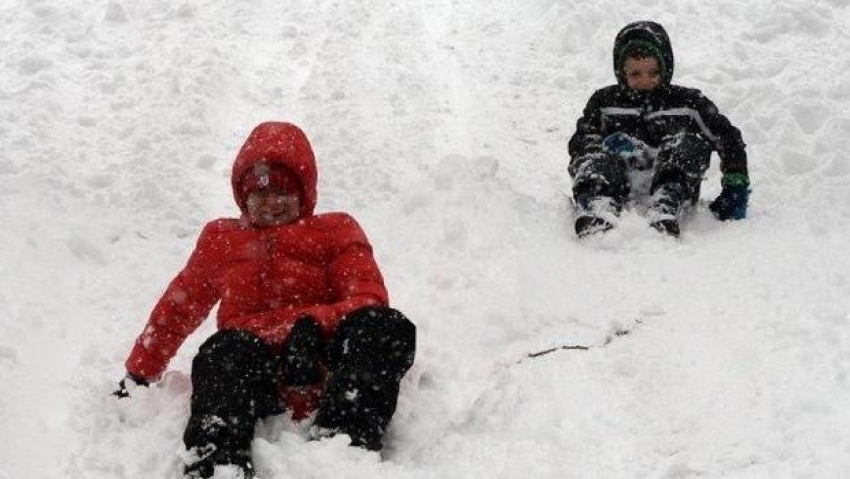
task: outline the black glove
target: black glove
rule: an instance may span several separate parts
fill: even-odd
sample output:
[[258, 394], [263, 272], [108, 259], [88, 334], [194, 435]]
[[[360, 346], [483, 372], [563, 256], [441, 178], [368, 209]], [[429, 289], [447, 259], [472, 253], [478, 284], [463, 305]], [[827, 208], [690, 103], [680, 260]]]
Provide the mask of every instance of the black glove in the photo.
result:
[[111, 394], [119, 398], [124, 398], [129, 397], [128, 382], [132, 382], [134, 385], [140, 386], [149, 387], [149, 381], [143, 377], [134, 375], [130, 373], [126, 373], [128, 374], [121, 380], [120, 380], [118, 389]]
[[321, 370], [320, 366], [322, 354], [324, 350], [322, 342], [320, 328], [317, 322], [310, 316], [304, 316], [296, 321], [284, 345], [282, 356], [283, 362], [283, 383], [290, 386], [306, 386], [314, 384], [321, 380]]

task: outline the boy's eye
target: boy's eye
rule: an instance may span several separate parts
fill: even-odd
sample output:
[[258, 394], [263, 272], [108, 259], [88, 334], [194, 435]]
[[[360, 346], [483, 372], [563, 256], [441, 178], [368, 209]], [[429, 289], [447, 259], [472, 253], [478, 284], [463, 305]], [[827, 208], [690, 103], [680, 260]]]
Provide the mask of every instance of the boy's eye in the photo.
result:
[[648, 72], [638, 71], [631, 71], [626, 73], [630, 77], [639, 77], [645, 75], [651, 77], [656, 77], [660, 76], [660, 72], [657, 70], [653, 70]]

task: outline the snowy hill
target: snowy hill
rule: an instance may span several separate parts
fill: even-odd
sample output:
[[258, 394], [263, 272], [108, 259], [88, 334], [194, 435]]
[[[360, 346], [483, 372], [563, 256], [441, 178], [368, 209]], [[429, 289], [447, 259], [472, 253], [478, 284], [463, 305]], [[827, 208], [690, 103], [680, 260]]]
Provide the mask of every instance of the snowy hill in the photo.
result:
[[[338, 1], [174, 2], [7, 0], [0, 4], [3, 55], [0, 77], [0, 212], [3, 216], [0, 307], [0, 478], [177, 478], [188, 409], [190, 358], [213, 327], [210, 320], [184, 345], [162, 383], [123, 402], [110, 397], [130, 347], [167, 282], [182, 266], [204, 221], [237, 213], [229, 186], [230, 163], [251, 128], [263, 120], [288, 120], [301, 125], [313, 142], [320, 168], [319, 211], [345, 210], [356, 216], [370, 236], [396, 306], [419, 325], [417, 363], [406, 379], [384, 456], [347, 447], [344, 438], [308, 443], [298, 425], [281, 416], [262, 423], [253, 450], [262, 478], [841, 478], [850, 470], [850, 115], [850, 7], [845, 0], [663, 1]], [[572, 235], [565, 144], [592, 90], [614, 81], [609, 53], [618, 28], [635, 19], [654, 19], [668, 28], [676, 57], [675, 83], [702, 89], [744, 133], [754, 191], [748, 220], [728, 224], [713, 220], [704, 204], [685, 222], [680, 240], [662, 237], [637, 216], [626, 214], [618, 230], [579, 243]], [[720, 192], [716, 160], [702, 188], [705, 202]], [[563, 349], [529, 359], [527, 354], [567, 345], [587, 348]]]

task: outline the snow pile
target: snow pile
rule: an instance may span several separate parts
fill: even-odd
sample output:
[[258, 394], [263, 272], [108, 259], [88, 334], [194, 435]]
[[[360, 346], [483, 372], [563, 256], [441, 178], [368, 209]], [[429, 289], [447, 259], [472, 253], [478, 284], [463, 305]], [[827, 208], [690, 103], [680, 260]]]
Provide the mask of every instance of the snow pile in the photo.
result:
[[[163, 382], [122, 402], [108, 396], [123, 373], [123, 361], [159, 294], [183, 263], [206, 219], [236, 214], [228, 182], [230, 163], [249, 130], [262, 120], [285, 119], [301, 125], [313, 142], [320, 164], [320, 211], [347, 210], [361, 221], [375, 247], [396, 307], [408, 314], [419, 327], [418, 361], [406, 380], [383, 455], [347, 448], [344, 437], [308, 443], [303, 428], [281, 416], [260, 425], [253, 452], [262, 477], [361, 478], [740, 477], [753, 478], [842, 477], [850, 465], [850, 413], [850, 277], [850, 162], [844, 140], [850, 133], [849, 7], [841, 0], [676, 1], [370, 2], [305, 1], [173, 3], [27, 0], [0, 5], [4, 55], [0, 87], [0, 201], [3, 286], [0, 290], [0, 478], [178, 478], [189, 395], [190, 358], [213, 327], [207, 323], [184, 345]], [[656, 19], [669, 30], [677, 60], [674, 82], [702, 89], [744, 131], [754, 188], [748, 220], [726, 224], [712, 220], [704, 204], [685, 222], [679, 242], [661, 236], [634, 214], [605, 236], [579, 242], [572, 237], [565, 143], [591, 91], [613, 81], [609, 51], [618, 28], [635, 19]], [[705, 201], [720, 191], [716, 165], [702, 187]], [[529, 353], [580, 345], [529, 358]]]

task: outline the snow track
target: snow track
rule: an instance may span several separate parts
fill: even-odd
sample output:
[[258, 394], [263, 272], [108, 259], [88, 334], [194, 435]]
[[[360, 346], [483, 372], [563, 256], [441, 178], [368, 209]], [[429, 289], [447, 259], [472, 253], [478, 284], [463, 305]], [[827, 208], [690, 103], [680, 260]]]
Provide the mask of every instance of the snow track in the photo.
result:
[[[210, 320], [183, 346], [162, 383], [119, 402], [108, 396], [123, 373], [123, 361], [159, 293], [184, 262], [204, 221], [236, 214], [228, 184], [231, 162], [249, 130], [263, 119], [291, 120], [301, 125], [313, 142], [320, 165], [320, 211], [348, 210], [365, 226], [386, 277], [393, 303], [419, 326], [417, 362], [405, 381], [383, 455], [347, 448], [345, 438], [308, 443], [302, 426], [280, 416], [261, 423], [253, 450], [263, 479], [302, 478], [759, 478], [839, 478], [850, 469], [850, 242], [850, 159], [845, 141], [850, 133], [849, 7], [841, 0], [673, 1], [410, 1], [169, 2], [10, 0], [0, 3], [0, 66], [0, 213], [3, 217], [0, 304], [0, 477], [115, 479], [177, 478], [190, 391], [190, 358], [213, 327]], [[719, 224], [701, 203], [676, 241], [659, 235], [636, 214], [626, 214], [616, 231], [581, 242], [572, 237], [565, 144], [591, 91], [612, 81], [610, 50], [617, 29], [635, 19], [657, 19], [669, 29], [676, 57], [675, 82], [702, 89], [744, 131], [754, 188], [748, 220]], [[703, 203], [720, 191], [715, 163], [702, 187]], [[588, 350], [562, 350], [520, 362], [527, 354], [567, 344], [596, 345]]]

